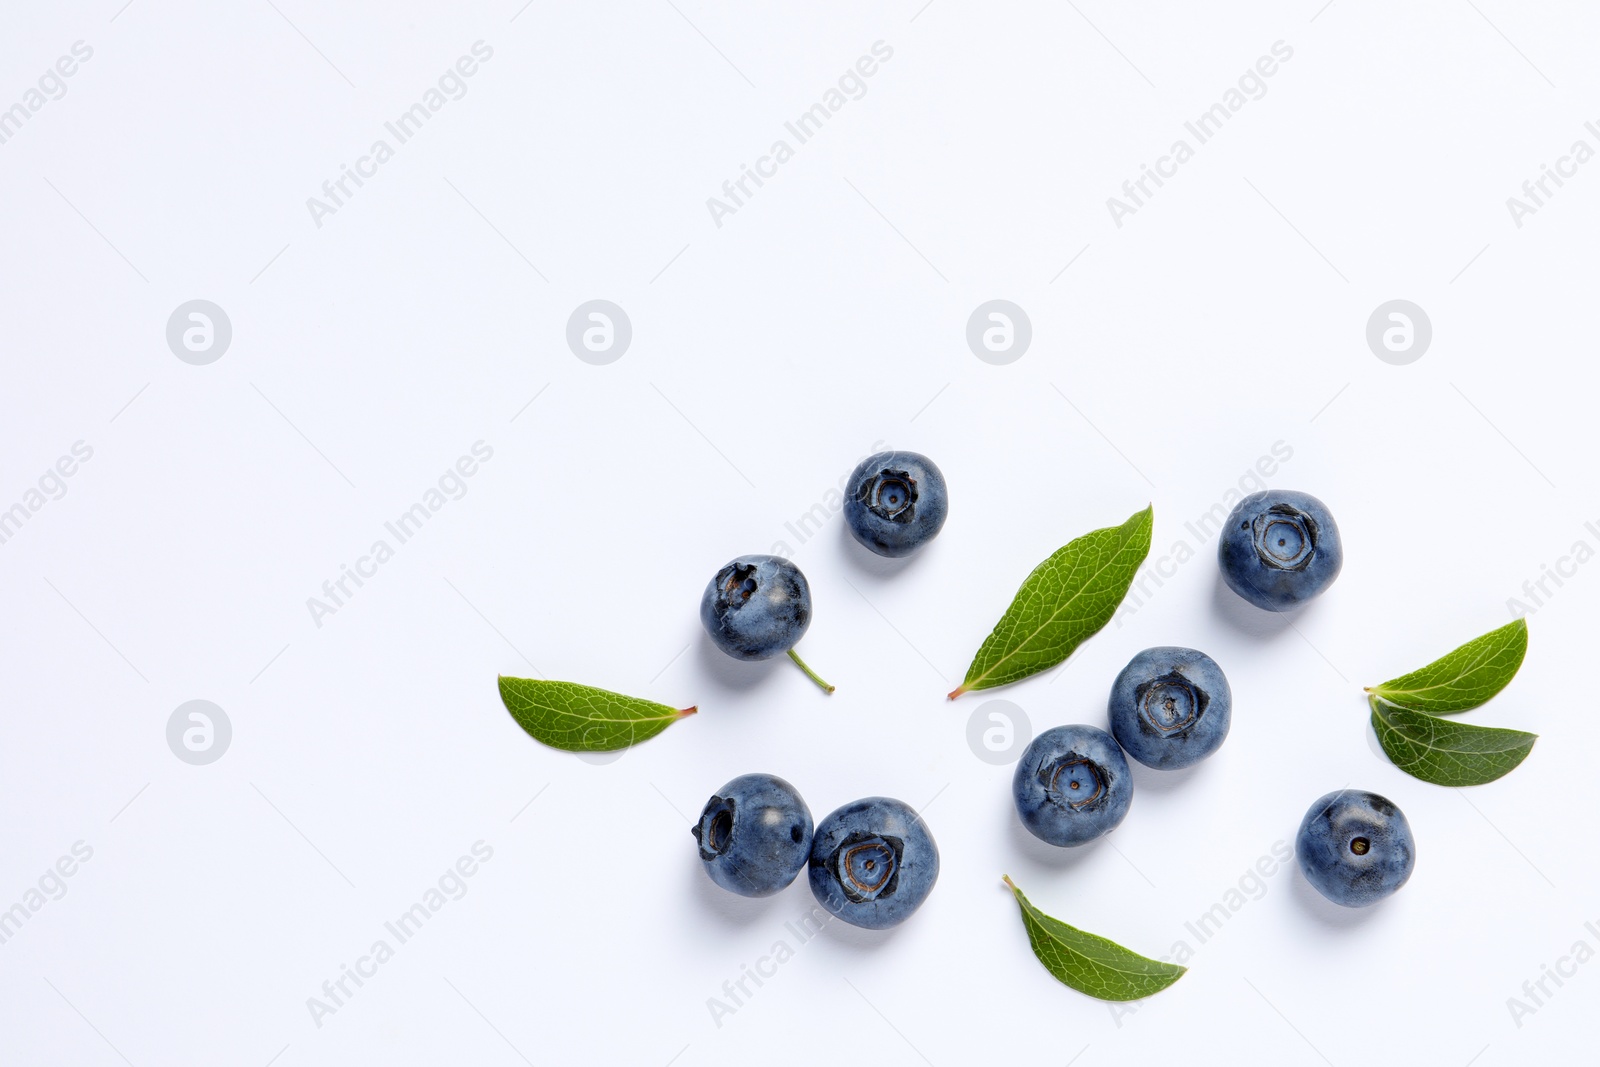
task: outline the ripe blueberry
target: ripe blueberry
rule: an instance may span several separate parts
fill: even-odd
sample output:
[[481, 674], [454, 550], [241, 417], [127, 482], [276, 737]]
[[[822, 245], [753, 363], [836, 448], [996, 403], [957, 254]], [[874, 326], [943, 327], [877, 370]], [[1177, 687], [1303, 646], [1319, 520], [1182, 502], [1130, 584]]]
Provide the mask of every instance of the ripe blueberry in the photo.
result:
[[1028, 745], [1017, 765], [1013, 781], [1013, 797], [1021, 822], [1031, 833], [1052, 845], [1079, 846], [1114, 829], [1126, 816], [1134, 789], [1128, 765], [1121, 748], [1109, 733], [1089, 725], [1066, 725], [1043, 731]]
[[1300, 826], [1296, 842], [1296, 854], [1301, 869], [1312, 886], [1333, 903], [1352, 908], [1371, 905], [1395, 892], [1408, 880], [1414, 866], [1415, 848], [1409, 823], [1402, 812], [1391, 801], [1374, 793], [1346, 789], [1324, 795], [1311, 806]]
[[1326, 506], [1318, 499], [1301, 491], [1273, 490], [1254, 493], [1237, 503], [1224, 524], [1218, 546], [1219, 564], [1225, 582], [1241, 597], [1264, 610], [1283, 611], [1319, 595], [1336, 579], [1342, 566], [1343, 555], [1338, 528]]
[[931, 892], [939, 871], [939, 852], [926, 824], [908, 804], [891, 798], [871, 797], [849, 803], [832, 812], [816, 827], [809, 858], [809, 879], [813, 895], [826, 910], [849, 924], [870, 929], [883, 929], [899, 924], [911, 916]]
[[705, 588], [700, 608], [701, 622], [716, 646], [729, 656], [744, 660], [763, 660], [785, 652], [819, 686], [830, 693], [835, 688], [816, 676], [792, 649], [810, 625], [812, 610], [808, 583], [800, 570], [785, 558], [768, 555], [746, 555], [733, 560], [718, 571]]
[[792, 785], [773, 774], [756, 773], [739, 776], [722, 787], [707, 802], [693, 831], [704, 868], [713, 881], [727, 890], [754, 898], [774, 894], [791, 883], [807, 860], [814, 828], [808, 807]]
[[1111, 732], [1127, 754], [1145, 765], [1160, 769], [1178, 769], [1196, 763], [1218, 749], [1228, 734], [1231, 715], [1231, 691], [1223, 671], [1208, 655], [1192, 649], [1166, 646], [1150, 648], [1138, 653], [1118, 675], [1111, 690], [1109, 713]]
[[936, 536], [946, 520], [948, 506], [946, 486], [942, 473], [930, 459], [914, 452], [890, 451], [877, 453], [863, 460], [852, 472], [845, 491], [844, 512], [850, 531], [859, 543], [880, 556], [899, 557], [911, 554]]

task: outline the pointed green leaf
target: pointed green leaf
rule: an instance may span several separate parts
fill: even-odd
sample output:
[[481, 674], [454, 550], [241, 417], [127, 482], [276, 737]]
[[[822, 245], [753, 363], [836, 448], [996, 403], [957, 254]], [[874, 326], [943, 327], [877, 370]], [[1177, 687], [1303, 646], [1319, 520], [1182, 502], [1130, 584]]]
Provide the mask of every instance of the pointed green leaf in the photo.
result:
[[1366, 690], [1375, 696], [1408, 709], [1439, 714], [1449, 714], [1474, 708], [1486, 702], [1507, 685], [1521, 665], [1527, 648], [1528, 633], [1525, 620], [1519, 619], [1465, 644], [1423, 668]]
[[1370, 698], [1373, 728], [1386, 754], [1398, 768], [1423, 781], [1446, 786], [1466, 786], [1482, 784], [1498, 779], [1519, 765], [1531, 750], [1538, 735], [1515, 730], [1470, 725], [1403, 708], [1376, 696]]
[[499, 676], [499, 688], [502, 701], [518, 725], [537, 740], [554, 748], [577, 752], [610, 751], [625, 748], [655, 736], [677, 720], [695, 712], [696, 708], [679, 709], [576, 683]]
[[1100, 1000], [1125, 1001], [1141, 999], [1167, 988], [1186, 973], [1185, 967], [1143, 957], [1102, 937], [1082, 931], [1044, 914], [1033, 905], [1008, 877], [1004, 879], [1017, 900], [1033, 951], [1045, 968], [1060, 982]]
[[1011, 604], [975, 656], [961, 686], [948, 695], [953, 698], [965, 692], [1008, 684], [1061, 663], [1085, 640], [1101, 629], [1112, 617], [1150, 549], [1154, 508], [1147, 507], [1120, 526], [1095, 530], [1068, 543], [1035, 568], [1022, 585]]

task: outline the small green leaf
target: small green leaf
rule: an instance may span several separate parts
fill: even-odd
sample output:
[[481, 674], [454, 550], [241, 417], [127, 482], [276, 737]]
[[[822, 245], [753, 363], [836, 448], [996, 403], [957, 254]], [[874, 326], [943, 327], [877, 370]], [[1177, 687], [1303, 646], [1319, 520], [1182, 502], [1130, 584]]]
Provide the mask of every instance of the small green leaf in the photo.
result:
[[1125, 1001], [1141, 999], [1167, 988], [1186, 973], [1185, 967], [1143, 957], [1102, 937], [1079, 930], [1039, 911], [1007, 875], [1004, 880], [1017, 900], [1033, 951], [1045, 968], [1059, 981], [1090, 996], [1109, 1001]]
[[1366, 690], [1377, 697], [1411, 710], [1441, 714], [1451, 714], [1480, 706], [1501, 691], [1518, 671], [1526, 651], [1528, 638], [1526, 620], [1519, 619], [1465, 644], [1423, 668]]
[[679, 709], [576, 683], [499, 676], [499, 688], [502, 701], [518, 725], [538, 741], [561, 750], [583, 752], [610, 751], [625, 748], [655, 736], [679, 719], [696, 712], [697, 708]]
[[1372, 725], [1384, 750], [1394, 764], [1406, 773], [1429, 783], [1456, 787], [1482, 784], [1496, 780], [1518, 766], [1529, 753], [1538, 735], [1515, 730], [1470, 725], [1404, 708], [1374, 695], [1371, 699]]
[[968, 691], [991, 688], [1013, 682], [1063, 662], [1085, 640], [1101, 629], [1112, 617], [1149, 551], [1153, 526], [1153, 508], [1147, 507], [1120, 526], [1095, 530], [1068, 543], [1034, 569], [975, 656], [961, 686], [948, 695], [952, 699]]

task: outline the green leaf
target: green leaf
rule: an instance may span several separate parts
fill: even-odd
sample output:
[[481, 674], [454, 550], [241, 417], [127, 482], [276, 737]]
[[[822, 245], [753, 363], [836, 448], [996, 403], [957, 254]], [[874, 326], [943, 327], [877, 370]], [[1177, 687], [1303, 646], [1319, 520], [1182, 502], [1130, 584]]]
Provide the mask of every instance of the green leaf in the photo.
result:
[[968, 691], [991, 688], [1013, 682], [1061, 663], [1085, 640], [1103, 627], [1112, 617], [1149, 551], [1153, 526], [1153, 508], [1147, 507], [1120, 526], [1095, 530], [1068, 543], [1035, 568], [1022, 585], [1011, 604], [975, 656], [961, 686], [948, 695], [952, 699]]
[[1079, 991], [1102, 1000], [1119, 1001], [1138, 1000], [1167, 988], [1186, 973], [1185, 967], [1143, 957], [1102, 937], [1079, 930], [1039, 911], [1007, 876], [1005, 880], [1017, 900], [1033, 951], [1045, 968], [1061, 982]]
[[1482, 784], [1498, 779], [1519, 765], [1531, 750], [1538, 735], [1515, 730], [1470, 725], [1411, 710], [1375, 696], [1371, 698], [1373, 728], [1386, 754], [1397, 767], [1415, 777], [1433, 784], [1458, 787]]
[[1451, 714], [1480, 706], [1501, 691], [1518, 671], [1526, 652], [1528, 636], [1525, 620], [1519, 619], [1465, 644], [1423, 668], [1366, 690], [1375, 696], [1408, 709], [1439, 714]]
[[576, 683], [499, 676], [501, 700], [519, 726], [538, 741], [558, 749], [581, 752], [610, 751], [625, 748], [655, 736], [679, 719], [696, 712], [697, 708], [679, 709]]

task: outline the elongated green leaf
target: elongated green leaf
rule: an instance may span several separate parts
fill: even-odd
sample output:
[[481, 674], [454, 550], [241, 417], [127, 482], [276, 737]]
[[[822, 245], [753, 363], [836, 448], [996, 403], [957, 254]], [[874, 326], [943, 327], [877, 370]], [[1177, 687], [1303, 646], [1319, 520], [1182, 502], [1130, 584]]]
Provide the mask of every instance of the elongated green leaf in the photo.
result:
[[1017, 900], [1033, 951], [1042, 964], [1057, 980], [1079, 991], [1102, 1000], [1123, 1001], [1140, 999], [1165, 989], [1186, 973], [1185, 967], [1143, 957], [1102, 937], [1079, 930], [1039, 911], [1007, 876], [1005, 880]]
[[1531, 750], [1538, 735], [1515, 730], [1471, 725], [1403, 708], [1376, 696], [1370, 698], [1373, 727], [1386, 754], [1398, 768], [1423, 781], [1446, 786], [1469, 786], [1495, 781], [1519, 765]]
[[961, 686], [948, 695], [953, 698], [966, 692], [1008, 684], [1061, 663], [1085, 640], [1101, 629], [1112, 617], [1149, 551], [1153, 526], [1153, 508], [1148, 507], [1119, 526], [1095, 530], [1068, 543], [1035, 568], [1022, 585], [1011, 604], [975, 656]]
[[569, 751], [609, 751], [625, 748], [655, 736], [677, 720], [695, 712], [696, 708], [679, 709], [580, 684], [499, 676], [501, 700], [519, 726], [536, 739], [549, 746]]
[[1408, 709], [1439, 714], [1451, 714], [1480, 706], [1501, 691], [1518, 671], [1526, 651], [1528, 638], [1526, 620], [1519, 619], [1465, 644], [1423, 668], [1366, 690], [1375, 696]]

